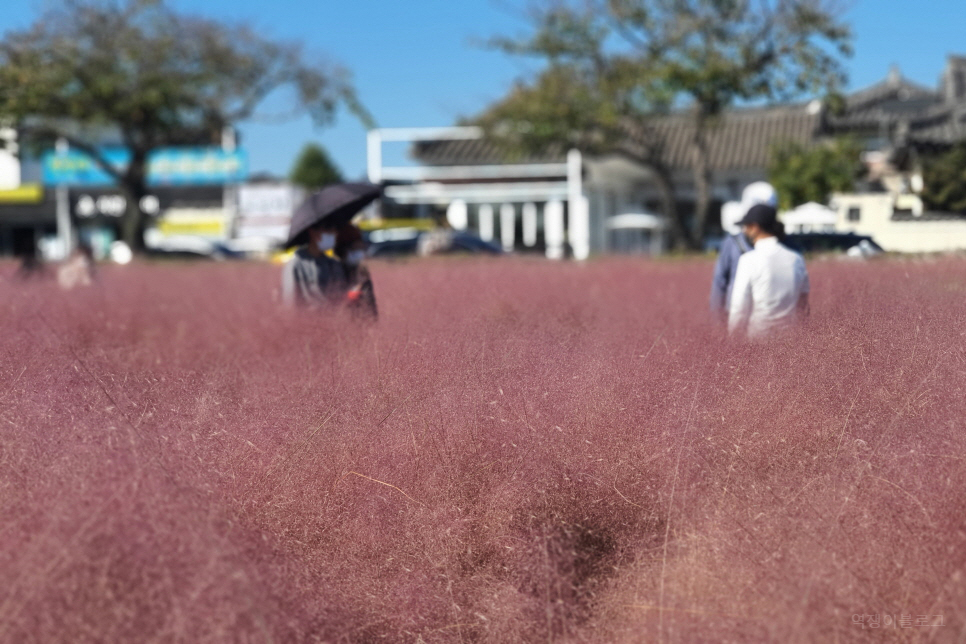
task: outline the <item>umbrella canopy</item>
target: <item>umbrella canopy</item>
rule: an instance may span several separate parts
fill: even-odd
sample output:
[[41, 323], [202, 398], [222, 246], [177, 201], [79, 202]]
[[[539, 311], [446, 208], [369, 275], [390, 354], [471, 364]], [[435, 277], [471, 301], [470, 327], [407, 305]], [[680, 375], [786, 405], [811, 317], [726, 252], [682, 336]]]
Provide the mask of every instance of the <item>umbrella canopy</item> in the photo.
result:
[[345, 183], [328, 186], [308, 197], [292, 216], [286, 248], [308, 243], [308, 229], [320, 223], [324, 222], [334, 228], [341, 227], [363, 208], [380, 196], [382, 189], [378, 184], [363, 183]]

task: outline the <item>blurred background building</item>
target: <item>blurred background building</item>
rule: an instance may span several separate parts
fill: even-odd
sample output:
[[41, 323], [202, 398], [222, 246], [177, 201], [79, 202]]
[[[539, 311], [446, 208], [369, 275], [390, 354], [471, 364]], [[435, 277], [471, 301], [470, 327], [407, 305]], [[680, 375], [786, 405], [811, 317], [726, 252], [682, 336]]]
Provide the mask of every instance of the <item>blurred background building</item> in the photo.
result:
[[[387, 185], [379, 211], [385, 220], [424, 220], [471, 232], [508, 250], [529, 251], [555, 258], [609, 252], [656, 254], [666, 249], [668, 224], [660, 214], [660, 196], [650, 167], [637, 161], [639, 149], [660, 150], [660, 162], [669, 172], [678, 209], [687, 216], [695, 207], [692, 148], [694, 122], [683, 113], [654, 117], [647, 128], [628, 127], [626, 138], [608, 150], [589, 154], [559, 147], [512, 159], [478, 127], [372, 129], [367, 142], [369, 180]], [[966, 249], [966, 215], [963, 211], [929, 206], [928, 161], [966, 144], [966, 57], [949, 56], [938, 86], [931, 88], [910, 82], [894, 67], [880, 83], [834, 100], [729, 110], [711, 130], [708, 140], [712, 203], [710, 221], [718, 223], [721, 206], [738, 198], [747, 183], [769, 179], [769, 165], [777, 145], [791, 143], [809, 148], [845, 135], [858, 142], [865, 174], [852, 191], [837, 191], [826, 203], [800, 204], [784, 213], [790, 232], [852, 232], [873, 237], [887, 250], [914, 252]], [[281, 179], [249, 176], [247, 154], [230, 136], [223, 145], [160, 149], [151, 159], [149, 193], [139, 205], [152, 220], [144, 239], [149, 249], [207, 253], [218, 247], [232, 253], [269, 254], [285, 237], [291, 213], [304, 196], [304, 191]], [[119, 223], [127, 202], [112, 180], [84, 153], [66, 148], [31, 156], [19, 149], [16, 130], [0, 127], [0, 254], [14, 255], [34, 246], [49, 259], [63, 258], [76, 240], [88, 243], [100, 257], [120, 235]], [[406, 145], [413, 164], [386, 165], [383, 152], [386, 142]], [[115, 163], [124, 164], [124, 153], [108, 133], [101, 141]], [[722, 234], [713, 224], [710, 237]]]
[[[302, 192], [286, 182], [264, 177], [249, 183], [247, 152], [233, 147], [189, 146], [156, 150], [149, 164], [149, 193], [141, 199], [140, 208], [151, 220], [144, 239], [148, 248], [155, 251], [209, 254], [220, 247], [228, 251], [269, 253], [286, 237], [289, 218]], [[47, 150], [35, 158], [26, 156], [22, 163], [13, 130], [0, 133], [14, 143], [0, 152], [0, 254], [19, 255], [32, 247], [49, 260], [62, 259], [78, 241], [90, 245], [98, 259], [106, 256], [111, 243], [121, 238], [120, 223], [128, 202], [112, 178], [87, 155], [72, 149]], [[106, 138], [103, 150], [112, 163], [124, 165], [126, 152]]]
[[[591, 252], [657, 253], [665, 247], [667, 224], [659, 214], [659, 197], [650, 168], [635, 160], [634, 148], [660, 149], [660, 162], [670, 170], [677, 207], [686, 214], [694, 210], [695, 194], [692, 165], [693, 122], [685, 114], [655, 117], [646, 129], [629, 128], [627, 138], [605, 154], [587, 155], [555, 147], [523, 158], [509, 156], [477, 127], [371, 130], [368, 147], [369, 179], [388, 183], [383, 212], [396, 216], [445, 218], [453, 227], [474, 230], [485, 240], [499, 240], [506, 250], [536, 250], [554, 258], [568, 252], [577, 258]], [[742, 188], [753, 181], [769, 180], [769, 164], [777, 145], [795, 144], [808, 148], [844, 135], [857, 141], [866, 172], [853, 193], [839, 194], [826, 204], [811, 204], [787, 213], [789, 229], [794, 232], [841, 231], [875, 236], [887, 250], [920, 251], [966, 248], [966, 214], [926, 212], [921, 195], [924, 188], [922, 160], [945, 152], [966, 141], [966, 57], [950, 56], [938, 87], [933, 90], [908, 81], [894, 67], [882, 82], [844, 97], [840, 104], [822, 101], [730, 110], [711, 131], [708, 142], [712, 187], [712, 221], [717, 222], [722, 204], [740, 199]], [[384, 166], [382, 144], [391, 141], [407, 141], [415, 166]], [[716, 225], [711, 234], [722, 234]]]

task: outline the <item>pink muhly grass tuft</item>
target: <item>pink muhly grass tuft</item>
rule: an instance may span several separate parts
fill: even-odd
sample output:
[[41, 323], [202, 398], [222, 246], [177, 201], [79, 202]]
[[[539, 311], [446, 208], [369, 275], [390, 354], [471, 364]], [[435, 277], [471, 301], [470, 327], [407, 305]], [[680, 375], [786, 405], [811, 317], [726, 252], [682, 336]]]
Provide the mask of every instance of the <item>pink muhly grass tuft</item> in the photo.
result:
[[853, 616], [911, 616], [907, 639], [952, 639], [966, 624], [957, 610], [966, 600], [966, 389], [962, 260], [811, 261], [812, 315], [806, 327], [764, 344], [729, 340], [709, 320], [706, 304], [711, 268], [707, 260], [661, 261], [604, 258], [581, 265], [512, 259], [489, 261], [444, 258], [372, 266], [381, 320], [361, 327], [347, 317], [297, 314], [277, 307], [278, 268], [251, 264], [145, 264], [103, 269], [93, 288], [61, 293], [52, 282], [23, 283], [12, 280], [13, 265], [0, 265], [0, 543], [0, 641], [382, 641], [403, 642], [874, 641], [882, 635]]

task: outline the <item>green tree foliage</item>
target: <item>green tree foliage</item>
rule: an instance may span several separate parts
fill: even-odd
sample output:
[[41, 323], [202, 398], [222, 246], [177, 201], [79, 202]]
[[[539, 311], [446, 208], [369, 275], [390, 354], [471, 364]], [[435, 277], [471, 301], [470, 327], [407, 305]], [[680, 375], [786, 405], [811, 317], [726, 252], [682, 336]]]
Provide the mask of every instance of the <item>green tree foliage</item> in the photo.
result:
[[805, 146], [795, 142], [778, 144], [772, 149], [768, 172], [769, 180], [778, 192], [781, 209], [790, 209], [809, 202], [826, 203], [833, 192], [847, 192], [853, 190], [856, 181], [865, 171], [861, 158], [861, 146], [852, 138], [841, 138], [813, 146]]
[[[497, 38], [490, 44], [508, 53], [538, 57], [548, 63], [547, 71], [526, 86], [534, 90], [532, 96], [548, 96], [553, 83], [572, 80], [578, 92], [597, 92], [598, 98], [579, 103], [571, 109], [588, 111], [571, 117], [567, 124], [599, 121], [609, 126], [617, 114], [639, 123], [667, 108], [689, 111], [693, 118], [692, 167], [697, 197], [696, 213], [685, 242], [699, 248], [705, 233], [710, 200], [711, 177], [707, 136], [720, 116], [734, 104], [766, 100], [786, 100], [799, 94], [832, 92], [845, 81], [839, 58], [850, 54], [850, 30], [841, 21], [832, 0], [541, 0], [531, 12], [532, 33], [523, 38]], [[537, 125], [557, 118], [561, 108], [551, 100], [527, 102], [519, 85], [499, 110], [537, 132], [564, 127]], [[520, 113], [510, 114], [512, 105], [522, 106]]]
[[[0, 41], [0, 116], [14, 121], [26, 139], [45, 146], [64, 137], [70, 145], [91, 155], [118, 183], [127, 196], [128, 209], [123, 222], [123, 238], [136, 249], [143, 247], [144, 217], [138, 205], [146, 190], [146, 162], [149, 152], [163, 146], [219, 143], [224, 126], [252, 117], [267, 95], [284, 86], [294, 89], [294, 106], [321, 124], [329, 123], [341, 104], [368, 123], [369, 117], [358, 101], [344, 68], [306, 63], [298, 45], [268, 40], [246, 26], [225, 24], [172, 10], [161, 0], [60, 0], [28, 29], [6, 33]], [[107, 132], [118, 138], [133, 153], [130, 165], [122, 172], [107, 164], [96, 147]]]
[[594, 142], [609, 143], [619, 130], [621, 115], [615, 103], [594, 77], [583, 78], [580, 70], [569, 66], [553, 65], [531, 84], [517, 83], [501, 101], [492, 105], [482, 114], [474, 119], [475, 123], [484, 126], [495, 142], [504, 146], [510, 155], [527, 155], [565, 146], [578, 146], [584, 148], [594, 148]]
[[309, 143], [304, 146], [296, 160], [290, 173], [290, 179], [292, 183], [310, 190], [315, 190], [330, 184], [342, 182], [343, 178], [341, 173], [337, 166], [333, 163], [325, 149], [314, 143]]
[[928, 209], [940, 211], [966, 213], [966, 144], [960, 143], [945, 153], [939, 155], [923, 158], [923, 177], [924, 183], [923, 200]]

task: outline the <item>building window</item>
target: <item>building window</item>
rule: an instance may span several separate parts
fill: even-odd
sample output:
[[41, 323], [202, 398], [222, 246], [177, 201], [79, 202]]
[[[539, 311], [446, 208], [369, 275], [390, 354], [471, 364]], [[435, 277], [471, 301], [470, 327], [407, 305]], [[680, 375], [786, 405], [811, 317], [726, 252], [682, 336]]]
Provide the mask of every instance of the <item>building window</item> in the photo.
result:
[[861, 217], [861, 209], [858, 207], [849, 207], [847, 215], [847, 220], [850, 222], [859, 222]]

